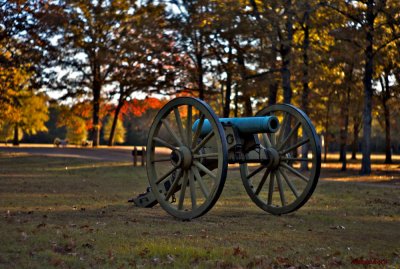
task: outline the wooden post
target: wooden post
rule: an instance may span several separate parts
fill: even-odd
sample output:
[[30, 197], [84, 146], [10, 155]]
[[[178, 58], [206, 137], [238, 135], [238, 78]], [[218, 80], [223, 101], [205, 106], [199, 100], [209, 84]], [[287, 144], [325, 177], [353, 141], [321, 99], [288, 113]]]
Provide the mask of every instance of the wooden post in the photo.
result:
[[144, 147], [142, 147], [141, 151], [142, 149], [141, 163], [141, 165], [144, 166], [145, 164], [145, 154], [146, 152]]
[[137, 155], [138, 151], [137, 153], [137, 148], [135, 145], [133, 153], [133, 164], [136, 168], [137, 164]]

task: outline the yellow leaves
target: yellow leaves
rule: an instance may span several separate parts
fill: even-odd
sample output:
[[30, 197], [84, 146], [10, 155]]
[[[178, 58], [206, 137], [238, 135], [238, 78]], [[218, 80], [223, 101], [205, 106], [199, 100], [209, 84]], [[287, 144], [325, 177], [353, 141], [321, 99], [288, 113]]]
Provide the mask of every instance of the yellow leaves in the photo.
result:
[[38, 95], [32, 95], [31, 97], [27, 98], [22, 101], [23, 104], [21, 108], [22, 118], [21, 123], [22, 121], [22, 126], [25, 132], [29, 134], [36, 134], [37, 132], [44, 131], [42, 132], [48, 131], [45, 125], [49, 118], [48, 114], [47, 97], [44, 95], [40, 94]]
[[[116, 123], [115, 131], [114, 136], [114, 142], [117, 143], [124, 143], [125, 141], [126, 131], [121, 120], [118, 119]], [[114, 117], [110, 115], [107, 120], [103, 128], [104, 138], [104, 139], [109, 140]]]
[[87, 133], [86, 124], [85, 120], [78, 116], [72, 115], [71, 114], [65, 125], [66, 125], [67, 129], [67, 138], [71, 144], [72, 143], [79, 144], [83, 141], [87, 139]]
[[5, 126], [17, 124], [21, 127], [22, 130], [29, 134], [35, 134], [39, 131], [47, 131], [45, 123], [48, 119], [47, 97], [43, 94], [35, 95], [33, 91], [30, 88], [30, 79], [32, 75], [28, 68], [31, 66], [28, 63], [17, 67], [13, 66], [5, 68], [0, 66], [0, 123], [3, 127], [0, 131], [4, 131]]
[[203, 19], [200, 24], [200, 27], [205, 27], [211, 25], [211, 21], [207, 20], [208, 19]]

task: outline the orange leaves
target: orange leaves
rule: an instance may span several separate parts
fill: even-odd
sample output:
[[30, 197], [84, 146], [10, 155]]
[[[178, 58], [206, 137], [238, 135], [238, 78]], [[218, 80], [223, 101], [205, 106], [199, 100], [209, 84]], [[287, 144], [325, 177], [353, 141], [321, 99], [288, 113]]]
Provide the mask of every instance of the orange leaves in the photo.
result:
[[160, 109], [166, 102], [162, 100], [156, 98], [150, 97], [142, 100], [136, 99], [131, 100], [133, 101], [125, 102], [124, 109], [124, 111], [131, 113], [136, 117], [139, 117], [143, 115], [147, 110], [152, 109]]

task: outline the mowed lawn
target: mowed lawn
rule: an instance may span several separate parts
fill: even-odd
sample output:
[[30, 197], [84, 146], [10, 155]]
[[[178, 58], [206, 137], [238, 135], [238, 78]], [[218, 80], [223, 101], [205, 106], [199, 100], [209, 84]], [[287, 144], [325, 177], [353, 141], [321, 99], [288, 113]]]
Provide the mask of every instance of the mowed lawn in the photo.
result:
[[363, 268], [367, 265], [376, 268], [400, 268], [400, 189], [394, 185], [365, 184], [346, 182], [321, 181], [309, 202], [297, 212], [280, 217], [267, 214], [253, 204], [243, 188], [237, 168], [230, 169], [224, 191], [216, 206], [203, 217], [185, 223], [172, 217], [157, 206], [151, 209], [137, 208], [126, 201], [144, 191], [147, 185], [147, 175], [144, 167], [132, 167], [131, 163], [102, 162], [75, 158], [46, 157], [1, 153], [0, 158], [0, 268], [241, 268]]

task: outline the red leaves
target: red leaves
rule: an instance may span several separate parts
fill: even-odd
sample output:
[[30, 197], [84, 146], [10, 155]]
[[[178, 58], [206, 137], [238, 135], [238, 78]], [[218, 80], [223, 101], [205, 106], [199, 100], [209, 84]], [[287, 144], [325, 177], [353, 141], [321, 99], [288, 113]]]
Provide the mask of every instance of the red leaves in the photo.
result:
[[241, 249], [238, 245], [238, 247], [233, 248], [233, 256], [237, 256], [243, 259], [248, 257], [248, 253], [245, 250]]
[[122, 113], [132, 113], [134, 116], [139, 117], [143, 115], [147, 110], [152, 109], [159, 109], [163, 106], [165, 102], [156, 98], [150, 97], [142, 100], [136, 99], [134, 99], [128, 102], [125, 102]]

